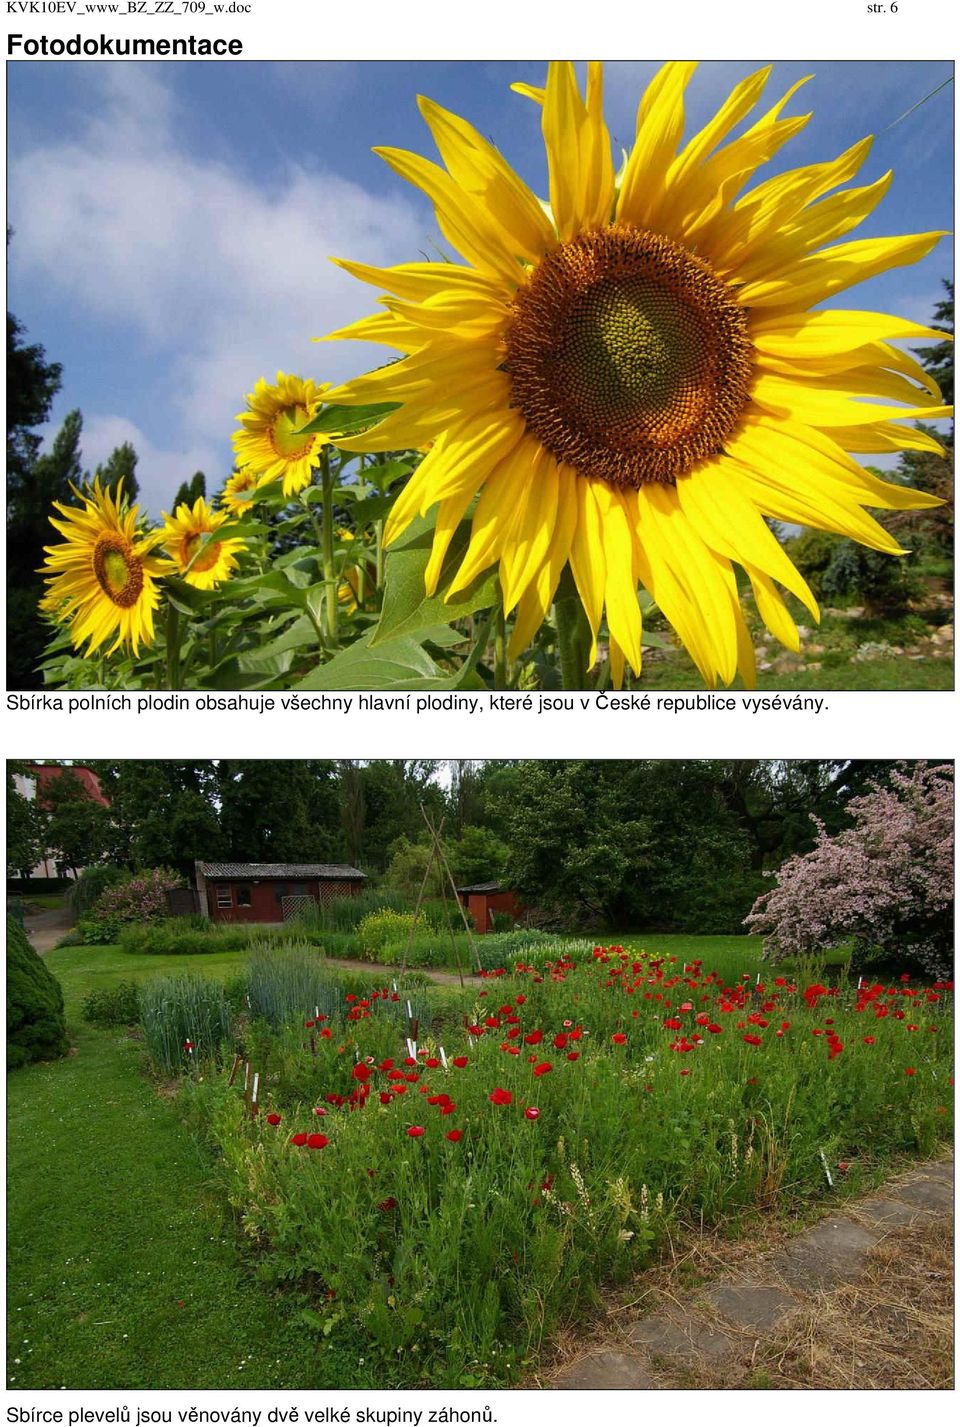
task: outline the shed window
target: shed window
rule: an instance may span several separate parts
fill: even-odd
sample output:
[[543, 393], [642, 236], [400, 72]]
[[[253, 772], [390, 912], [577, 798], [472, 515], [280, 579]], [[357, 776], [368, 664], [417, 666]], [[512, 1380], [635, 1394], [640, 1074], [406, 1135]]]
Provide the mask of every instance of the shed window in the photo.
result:
[[277, 882], [275, 885], [275, 899], [278, 904], [282, 902], [282, 900], [287, 894], [287, 884], [283, 882]]
[[239, 907], [251, 907], [251, 890], [249, 885], [238, 885], [235, 890], [236, 892], [236, 905]]
[[233, 907], [233, 902], [232, 889], [230, 885], [218, 885], [216, 888], [216, 906], [221, 909]]

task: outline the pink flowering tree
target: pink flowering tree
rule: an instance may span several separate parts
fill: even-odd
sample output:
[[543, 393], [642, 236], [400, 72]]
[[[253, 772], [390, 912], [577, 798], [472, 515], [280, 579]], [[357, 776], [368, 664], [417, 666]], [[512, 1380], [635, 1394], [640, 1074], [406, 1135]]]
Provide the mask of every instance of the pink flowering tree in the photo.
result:
[[167, 915], [166, 891], [183, 884], [183, 879], [178, 873], [167, 868], [156, 868], [138, 872], [122, 883], [105, 889], [94, 906], [92, 915], [96, 920], [121, 924], [133, 922], [139, 923], [151, 921]]
[[954, 779], [952, 766], [919, 764], [912, 772], [893, 770], [889, 785], [852, 800], [847, 807], [855, 825], [831, 837], [819, 821], [816, 845], [808, 854], [792, 856], [778, 869], [776, 886], [759, 897], [745, 921], [750, 930], [764, 936], [764, 956], [774, 962], [796, 955], [809, 955], [851, 941], [858, 957], [880, 953], [884, 960], [909, 963], [938, 978], [952, 976], [953, 948]]

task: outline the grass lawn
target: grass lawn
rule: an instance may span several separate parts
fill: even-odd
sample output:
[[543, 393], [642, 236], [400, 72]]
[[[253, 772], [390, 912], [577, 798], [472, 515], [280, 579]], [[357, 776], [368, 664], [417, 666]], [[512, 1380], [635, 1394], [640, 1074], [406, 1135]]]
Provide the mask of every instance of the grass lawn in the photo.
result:
[[45, 911], [59, 909], [65, 905], [66, 892], [61, 891], [41, 893], [29, 893], [19, 894], [21, 901]]
[[356, 1365], [316, 1351], [316, 1332], [301, 1321], [297, 1300], [282, 1301], [260, 1286], [212, 1183], [209, 1159], [185, 1130], [174, 1103], [160, 1095], [143, 1073], [140, 1048], [122, 1033], [91, 1029], [78, 1018], [81, 998], [94, 986], [173, 969], [228, 976], [240, 965], [237, 953], [192, 958], [134, 957], [108, 948], [64, 948], [45, 958], [64, 986], [74, 1054], [62, 1061], [18, 1070], [8, 1079], [8, 1384], [15, 1389], [224, 1388], [334, 1387], [346, 1380], [363, 1387]]

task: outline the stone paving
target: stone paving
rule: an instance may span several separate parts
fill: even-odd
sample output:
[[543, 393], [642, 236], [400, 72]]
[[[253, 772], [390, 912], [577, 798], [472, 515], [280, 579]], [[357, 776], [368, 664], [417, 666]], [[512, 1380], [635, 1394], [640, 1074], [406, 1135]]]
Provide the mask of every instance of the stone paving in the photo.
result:
[[591, 1349], [559, 1370], [544, 1386], [569, 1390], [657, 1390], [657, 1367], [680, 1360], [688, 1367], [700, 1360], [719, 1360], [773, 1332], [788, 1315], [809, 1304], [811, 1294], [857, 1280], [865, 1270], [869, 1251], [897, 1229], [932, 1216], [953, 1215], [953, 1162], [935, 1161], [920, 1165], [886, 1184], [881, 1193], [845, 1204], [842, 1212], [828, 1217], [772, 1252], [745, 1262], [746, 1279], [724, 1278], [697, 1290], [659, 1311], [619, 1325], [620, 1341]]

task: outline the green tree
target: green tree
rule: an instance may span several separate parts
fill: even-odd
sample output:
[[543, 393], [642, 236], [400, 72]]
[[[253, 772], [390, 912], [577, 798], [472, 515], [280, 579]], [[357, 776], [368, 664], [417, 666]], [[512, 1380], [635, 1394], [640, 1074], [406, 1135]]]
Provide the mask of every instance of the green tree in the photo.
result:
[[175, 495], [172, 510], [176, 510], [177, 506], [184, 504], [192, 507], [199, 498], [206, 496], [206, 485], [205, 474], [201, 471], [197, 471], [189, 481], [182, 482]]
[[25, 485], [43, 439], [34, 430], [49, 418], [53, 399], [61, 387], [62, 369], [60, 363], [47, 363], [44, 347], [40, 344], [26, 345], [23, 339], [26, 330], [9, 311], [7, 317], [7, 468], [8, 498]]
[[497, 880], [503, 876], [508, 862], [509, 848], [491, 829], [473, 825], [465, 828], [460, 839], [447, 845], [448, 857], [455, 880], [460, 884]]
[[335, 763], [323, 760], [226, 759], [219, 762], [216, 773], [221, 825], [226, 855], [239, 861], [305, 862], [331, 860], [341, 855], [340, 804]]
[[64, 766], [61, 772], [47, 783], [40, 803], [45, 845], [58, 861], [70, 869], [75, 875], [80, 868], [100, 861], [108, 851], [111, 841], [109, 810], [90, 794], [86, 786], [72, 768]]
[[[54, 501], [71, 501], [70, 484], [81, 480], [80, 441], [83, 419], [78, 411], [69, 411], [49, 450], [40, 455], [40, 437], [26, 425], [26, 420], [45, 420], [60, 382], [60, 366], [43, 364], [43, 347], [33, 347], [14, 350], [14, 374], [7, 374], [7, 385], [14, 409], [14, 419], [7, 429], [7, 459], [12, 462], [7, 475], [7, 687], [32, 689], [41, 688], [39, 666], [48, 637], [48, 626], [37, 610], [44, 585], [38, 569], [43, 562], [43, 548], [56, 534], [50, 524]], [[19, 326], [10, 316], [7, 322], [7, 359], [10, 363], [10, 322], [14, 323], [14, 343]], [[26, 351], [34, 357], [20, 361]]]
[[217, 780], [213, 763], [202, 761], [128, 759], [115, 762], [93, 764], [110, 805], [112, 832], [112, 860], [132, 868], [171, 867], [190, 876], [195, 859], [215, 859], [223, 855], [225, 845], [216, 806]]
[[415, 842], [404, 836], [400, 836], [390, 850], [390, 858], [384, 879], [387, 887], [402, 894], [413, 902], [418, 897], [429, 869], [429, 875], [424, 891], [425, 897], [436, 898], [443, 894], [446, 879], [443, 870], [432, 857], [432, 844], [426, 840]]
[[30, 944], [21, 926], [9, 917], [7, 924], [7, 1068], [16, 1068], [34, 1061], [51, 1059], [65, 1055], [69, 1047], [65, 1022], [62, 988]]
[[26, 798], [17, 788], [16, 775], [30, 775], [26, 765], [10, 761], [6, 765], [6, 795], [7, 875], [13, 877], [29, 877], [33, 868], [42, 856], [42, 825], [38, 807], [35, 800]]
[[124, 498], [131, 504], [136, 500], [139, 490], [139, 484], [135, 473], [139, 458], [131, 442], [124, 442], [113, 450], [105, 463], [97, 467], [95, 473], [104, 489], [108, 490], [116, 497], [119, 490]]
[[362, 853], [365, 863], [381, 869], [387, 866], [391, 846], [403, 835], [415, 842], [420, 840], [425, 830], [421, 807], [425, 809], [435, 822], [448, 810], [445, 793], [435, 780], [437, 760], [378, 759], [362, 764], [360, 770], [364, 811]]

